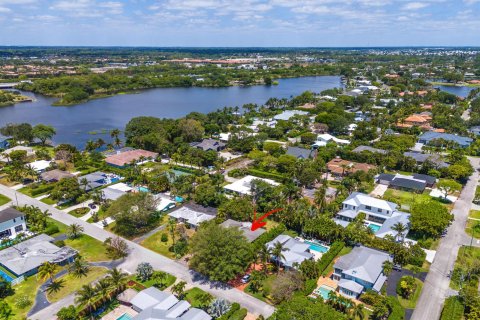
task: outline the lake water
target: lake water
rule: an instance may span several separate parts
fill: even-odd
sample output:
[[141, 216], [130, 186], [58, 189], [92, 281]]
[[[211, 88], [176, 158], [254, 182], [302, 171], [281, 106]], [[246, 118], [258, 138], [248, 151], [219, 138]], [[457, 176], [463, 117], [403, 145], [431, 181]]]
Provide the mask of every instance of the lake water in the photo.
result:
[[[184, 116], [193, 111], [208, 113], [227, 106], [241, 106], [247, 103], [263, 104], [271, 97], [282, 98], [290, 98], [308, 90], [319, 93], [323, 90], [342, 86], [339, 76], [320, 76], [285, 79], [279, 80], [279, 84], [275, 86], [262, 86], [215, 88], [164, 88], [145, 90], [137, 94], [118, 95], [106, 98], [92, 100], [82, 104], [66, 107], [55, 107], [51, 105], [56, 99], [34, 94], [27, 92], [23, 94], [34, 97], [36, 101], [32, 102], [20, 103], [14, 106], [0, 108], [0, 126], [10, 123], [26, 122], [34, 125], [40, 123], [51, 125], [56, 128], [57, 134], [52, 141], [56, 144], [65, 143], [70, 143], [82, 149], [88, 140], [104, 139], [108, 143], [111, 139], [107, 133], [100, 133], [117, 128], [123, 130], [127, 122], [132, 118], [138, 116], [153, 116], [163, 118], [178, 118]], [[96, 131], [98, 134], [89, 134]]]
[[439, 89], [445, 91], [449, 93], [454, 94], [460, 97], [465, 98], [468, 96], [471, 90], [475, 89], [474, 87], [462, 86], [446, 86], [440, 85], [434, 87]]

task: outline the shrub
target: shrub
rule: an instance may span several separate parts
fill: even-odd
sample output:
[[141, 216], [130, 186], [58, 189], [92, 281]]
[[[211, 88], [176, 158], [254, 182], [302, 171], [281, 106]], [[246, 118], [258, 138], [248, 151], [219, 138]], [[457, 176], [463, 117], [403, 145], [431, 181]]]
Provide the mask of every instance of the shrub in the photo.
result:
[[37, 196], [37, 195], [51, 191], [54, 187], [54, 184], [50, 184], [48, 185], [41, 185], [34, 187], [32, 187], [30, 193], [32, 197]]
[[462, 304], [457, 296], [452, 296], [448, 298], [445, 301], [444, 307], [441, 314], [440, 320], [459, 320], [463, 319], [464, 311], [464, 305]]
[[277, 226], [264, 233], [260, 236], [253, 242], [254, 250], [257, 251], [266, 244], [266, 243], [271, 241], [277, 237], [277, 236], [286, 231], [286, 227], [282, 224], [281, 224]]
[[64, 247], [65, 245], [65, 244], [64, 240], [58, 240], [54, 242], [55, 245], [59, 247]]
[[317, 286], [317, 279], [307, 279], [305, 282], [304, 290], [304, 294], [307, 295], [311, 294], [315, 289]]
[[240, 310], [240, 305], [237, 303], [233, 303], [228, 311], [221, 316], [216, 319], [221, 320], [226, 320], [230, 319], [231, 316], [236, 312]]
[[71, 305], [67, 307], [64, 307], [58, 311], [57, 315], [56, 313], [58, 319], [61, 320], [76, 320], [78, 315], [76, 310], [75, 306]]
[[153, 274], [153, 268], [151, 264], [147, 262], [143, 262], [139, 264], [138, 265], [136, 270], [137, 276], [137, 278], [143, 282], [144, 282], [150, 279]]
[[168, 241], [168, 237], [167, 233], [162, 233], [161, 238], [161, 242], [166, 242]]
[[405, 318], [405, 311], [401, 305], [396, 297], [391, 296], [387, 296], [386, 301], [387, 305], [390, 311], [390, 313], [388, 317], [388, 320], [404, 320]]
[[49, 224], [45, 230], [43, 231], [48, 235], [50, 235], [55, 234], [59, 232], [59, 229], [57, 225], [53, 224]]
[[248, 172], [250, 174], [257, 177], [275, 180], [275, 181], [283, 183], [287, 178], [284, 176], [280, 174], [267, 172], [255, 169], [249, 169]]
[[241, 308], [243, 309], [238, 310], [229, 317], [229, 320], [242, 320], [246, 317], [247, 313], [247, 310], [245, 308]]
[[29, 297], [25, 295], [21, 295], [23, 296], [18, 297], [15, 302], [15, 306], [20, 309], [23, 309], [32, 304], [32, 301], [27, 298]]
[[424, 262], [426, 257], [426, 253], [422, 248], [420, 245], [416, 244], [412, 246], [411, 246], [409, 252], [410, 250], [409, 263], [411, 264], [420, 267], [422, 267], [423, 263]]
[[383, 297], [374, 291], [372, 290], [368, 290], [363, 294], [361, 295], [360, 300], [366, 304], [372, 306], [380, 302], [383, 298]]
[[322, 273], [326, 270], [329, 265], [335, 258], [345, 246], [345, 243], [340, 241], [335, 241], [330, 248], [326, 253], [322, 255], [321, 259], [317, 262], [318, 268], [320, 273]]
[[407, 299], [415, 292], [416, 288], [417, 285], [414, 277], [410, 276], [403, 276], [397, 284], [397, 290], [396, 288], [397, 293], [403, 297], [403, 298]]

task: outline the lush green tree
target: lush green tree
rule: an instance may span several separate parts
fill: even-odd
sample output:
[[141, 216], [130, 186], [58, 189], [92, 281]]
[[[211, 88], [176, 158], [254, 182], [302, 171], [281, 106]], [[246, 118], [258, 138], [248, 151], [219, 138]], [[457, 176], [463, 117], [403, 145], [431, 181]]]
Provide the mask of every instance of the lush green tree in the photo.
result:
[[137, 278], [144, 282], [150, 279], [152, 276], [154, 272], [153, 268], [151, 264], [147, 262], [143, 262], [139, 264], [138, 265], [136, 271]]
[[71, 305], [67, 307], [64, 307], [58, 311], [56, 315], [59, 320], [76, 320], [78, 316], [77, 310], [76, 310], [75, 306]]
[[191, 268], [207, 276], [212, 280], [223, 281], [227, 281], [236, 277], [236, 275], [244, 271], [253, 258], [252, 249], [248, 242], [241, 231], [235, 228], [224, 228], [214, 223], [207, 223], [200, 226], [196, 234], [192, 237], [190, 242], [192, 257], [189, 264]]
[[461, 191], [462, 186], [461, 184], [453, 180], [446, 179], [442, 179], [437, 183], [437, 187], [444, 195], [444, 196], [446, 200], [447, 196], [457, 191]]
[[227, 200], [223, 202], [219, 207], [217, 216], [226, 219], [231, 219], [239, 221], [250, 221], [253, 217], [254, 208], [251, 199], [248, 197], [244, 197], [238, 196]]
[[74, 260], [69, 266], [68, 269], [69, 273], [73, 274], [75, 277], [80, 278], [85, 277], [87, 276], [89, 271], [90, 271], [90, 267], [83, 257], [79, 256], [76, 256]]
[[148, 178], [148, 188], [154, 193], [159, 193], [167, 191], [170, 187], [170, 183], [167, 176], [165, 174], [161, 174], [153, 177]]
[[442, 233], [450, 224], [453, 219], [453, 215], [449, 213], [447, 208], [437, 201], [431, 200], [432, 201], [419, 202], [412, 205], [411, 210], [410, 222], [412, 231], [419, 235], [423, 235], [427, 237], [439, 237]]
[[278, 306], [274, 314], [268, 319], [275, 320], [292, 320], [290, 319], [303, 320], [319, 319], [326, 320], [342, 320], [347, 319], [346, 315], [337, 311], [322, 301], [318, 300], [312, 300], [303, 295], [295, 295], [288, 301], [284, 302]]
[[41, 280], [46, 281], [48, 278], [52, 283], [54, 280], [54, 276], [58, 270], [58, 266], [54, 263], [46, 261], [41, 265], [40, 265], [38, 269], [38, 276]]
[[179, 299], [183, 299], [185, 292], [185, 288], [187, 284], [185, 281], [180, 281], [172, 286], [171, 290], [173, 294], [175, 294]]
[[13, 314], [12, 308], [10, 306], [6, 301], [0, 300], [0, 319], [8, 320]]
[[304, 133], [300, 136], [301, 142], [301, 143], [307, 145], [311, 145], [316, 141], [317, 137], [317, 135], [313, 133], [309, 132], [305, 133]]
[[50, 197], [55, 200], [62, 201], [66, 201], [75, 200], [82, 195], [83, 191], [80, 188], [79, 183], [76, 178], [63, 178], [58, 182], [50, 193]]
[[2, 135], [11, 137], [16, 141], [21, 141], [30, 142], [33, 140], [33, 136], [32, 127], [30, 124], [26, 123], [23, 123], [19, 124], [8, 124], [0, 129], [0, 132]]
[[217, 189], [217, 187], [209, 183], [204, 183], [197, 186], [195, 190], [194, 198], [195, 202], [204, 206], [210, 206], [217, 207], [223, 201], [224, 197]]
[[0, 277], [0, 298], [5, 298], [10, 295], [12, 295], [14, 294], [14, 290], [12, 288], [11, 283], [7, 281], [2, 277]]
[[178, 128], [180, 132], [180, 134], [184, 141], [188, 142], [197, 141], [201, 140], [205, 131], [203, 127], [199, 121], [192, 119], [181, 119], [178, 123]]
[[84, 229], [83, 228], [80, 224], [74, 223], [68, 227], [67, 233], [69, 237], [69, 238], [74, 239], [78, 237], [82, 233]]
[[125, 240], [119, 237], [115, 237], [111, 238], [108, 238], [103, 242], [106, 247], [107, 254], [113, 259], [117, 259], [122, 258], [128, 256], [129, 249], [128, 245]]
[[25, 206], [17, 208], [17, 209], [25, 214], [25, 218], [28, 223], [29, 230], [33, 232], [43, 232], [47, 228], [48, 222], [47, 218], [51, 215], [48, 210], [43, 211], [39, 208], [32, 205], [30, 206], [25, 205]]
[[47, 139], [52, 139], [56, 132], [55, 128], [51, 126], [42, 124], [37, 124], [39, 125], [34, 126], [32, 130], [33, 137], [38, 139], [41, 141], [42, 145], [45, 145]]
[[295, 291], [302, 290], [304, 282], [301, 275], [298, 271], [292, 270], [280, 274], [273, 283], [271, 290], [271, 296], [274, 302], [277, 304], [290, 299]]

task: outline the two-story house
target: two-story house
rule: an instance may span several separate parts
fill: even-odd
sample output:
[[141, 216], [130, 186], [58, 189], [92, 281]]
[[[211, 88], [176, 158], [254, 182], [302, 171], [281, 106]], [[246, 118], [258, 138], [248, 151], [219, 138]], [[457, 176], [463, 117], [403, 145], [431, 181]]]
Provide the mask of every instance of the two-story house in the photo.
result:
[[383, 265], [385, 261], [394, 261], [388, 253], [362, 246], [357, 246], [348, 254], [340, 257], [334, 265], [334, 271], [332, 275], [333, 280], [338, 281], [338, 291], [344, 296], [357, 299], [361, 293], [369, 289], [379, 292], [387, 278], [383, 273]]
[[[358, 192], [354, 192], [342, 202], [342, 210], [335, 215], [334, 221], [341, 226], [345, 227], [356, 218], [361, 213], [365, 214], [364, 222], [373, 231], [376, 236], [382, 238], [389, 234], [398, 239], [405, 237], [408, 232], [410, 214], [397, 210], [398, 204], [380, 199]], [[408, 229], [401, 235], [391, 229], [396, 223], [403, 223]]]
[[13, 208], [8, 208], [0, 211], [0, 239], [7, 238], [14, 239], [18, 234], [26, 231], [26, 226], [25, 217], [23, 213]]

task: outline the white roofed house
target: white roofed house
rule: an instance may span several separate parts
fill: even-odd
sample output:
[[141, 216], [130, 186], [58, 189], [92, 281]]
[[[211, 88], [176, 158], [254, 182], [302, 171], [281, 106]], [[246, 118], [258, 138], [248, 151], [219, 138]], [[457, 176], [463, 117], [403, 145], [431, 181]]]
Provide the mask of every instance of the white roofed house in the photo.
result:
[[349, 140], [341, 139], [334, 137], [334, 136], [327, 133], [325, 134], [320, 134], [317, 136], [317, 140], [313, 145], [313, 147], [319, 147], [326, 146], [328, 142], [334, 142], [340, 145], [346, 145], [350, 144], [350, 141]]
[[[410, 214], [397, 210], [398, 205], [392, 202], [387, 201], [369, 196], [365, 194], [357, 192], [353, 192], [342, 204], [342, 210], [337, 213], [334, 218], [334, 221], [341, 226], [345, 227], [357, 217], [361, 213], [365, 213], [365, 223], [374, 233], [378, 238], [383, 238], [387, 235], [390, 235], [397, 239], [404, 239], [409, 230], [410, 221], [409, 220]], [[393, 226], [399, 223], [403, 224], [407, 230], [400, 235], [396, 231], [392, 230]]]
[[286, 268], [294, 268], [296, 264], [300, 265], [303, 261], [308, 260], [314, 259], [314, 255], [310, 251], [310, 245], [306, 243], [297, 240], [287, 235], [279, 235], [273, 240], [265, 244], [269, 249], [273, 250], [277, 243], [281, 243], [284, 250], [282, 253], [283, 257], [278, 260], [278, 257], [272, 256], [272, 260], [279, 262]]
[[189, 204], [178, 208], [168, 213], [169, 218], [173, 218], [179, 222], [185, 223], [189, 225], [194, 228], [196, 228], [203, 222], [213, 220], [216, 216], [216, 209], [212, 208], [207, 208], [197, 205]]
[[252, 183], [255, 180], [260, 180], [269, 184], [273, 186], [277, 186], [280, 184], [270, 179], [261, 178], [253, 176], [248, 175], [234, 182], [223, 187], [226, 192], [229, 193], [237, 194], [242, 195], [251, 195], [251, 191]]
[[339, 258], [334, 265], [334, 271], [332, 275], [333, 280], [338, 281], [338, 291], [344, 296], [357, 299], [361, 293], [367, 290], [380, 291], [387, 278], [383, 273], [383, 265], [385, 261], [393, 261], [393, 259], [388, 253], [362, 246], [357, 246], [350, 253]]

